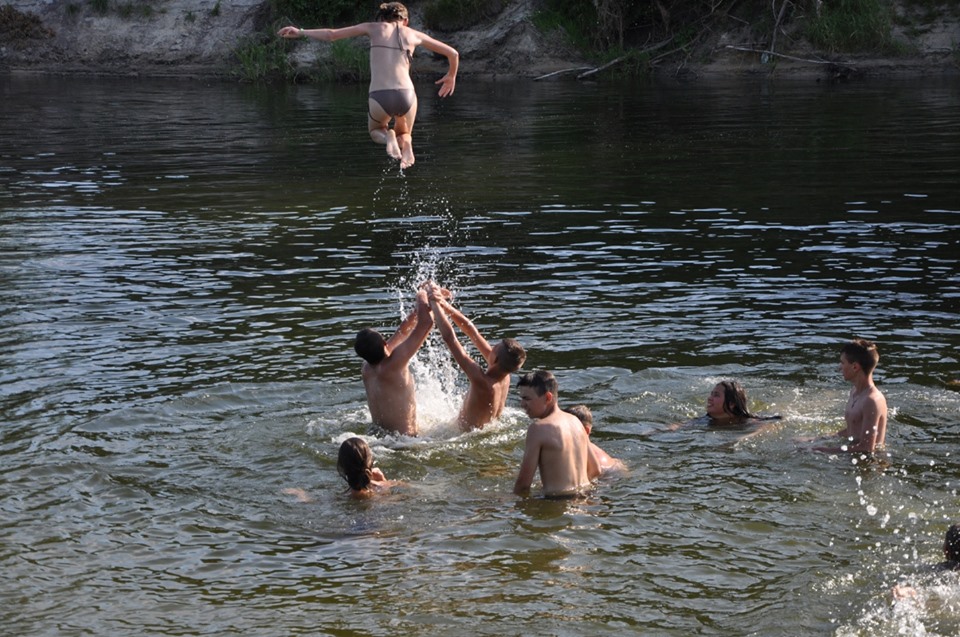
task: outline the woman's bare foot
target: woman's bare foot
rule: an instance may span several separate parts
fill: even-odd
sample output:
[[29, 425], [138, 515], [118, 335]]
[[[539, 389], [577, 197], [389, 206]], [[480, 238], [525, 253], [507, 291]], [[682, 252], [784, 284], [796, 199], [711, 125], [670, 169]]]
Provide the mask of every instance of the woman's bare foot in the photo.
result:
[[401, 161], [401, 169], [405, 169], [411, 166], [415, 163], [415, 158], [412, 145], [412, 137], [408, 134], [404, 134], [400, 136], [398, 141], [401, 154], [400, 163]]
[[402, 156], [401, 149], [394, 131], [388, 129], [386, 132], [386, 152], [392, 159], [401, 160], [401, 168], [402, 166]]

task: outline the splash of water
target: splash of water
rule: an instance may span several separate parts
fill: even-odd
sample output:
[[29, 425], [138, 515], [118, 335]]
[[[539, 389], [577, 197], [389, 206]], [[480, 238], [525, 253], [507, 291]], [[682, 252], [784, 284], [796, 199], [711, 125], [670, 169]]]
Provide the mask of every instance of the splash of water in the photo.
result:
[[[460, 433], [456, 423], [466, 384], [459, 369], [437, 331], [433, 330], [422, 348], [411, 362], [411, 370], [417, 385], [417, 413], [421, 436], [427, 438], [452, 436]], [[412, 309], [417, 291], [424, 281], [434, 281], [448, 288], [456, 296], [457, 292], [456, 281], [445, 281], [442, 275], [448, 268], [447, 260], [443, 252], [428, 246], [414, 254], [412, 266], [406, 275], [402, 277], [393, 292], [397, 296], [398, 306], [401, 318]]]

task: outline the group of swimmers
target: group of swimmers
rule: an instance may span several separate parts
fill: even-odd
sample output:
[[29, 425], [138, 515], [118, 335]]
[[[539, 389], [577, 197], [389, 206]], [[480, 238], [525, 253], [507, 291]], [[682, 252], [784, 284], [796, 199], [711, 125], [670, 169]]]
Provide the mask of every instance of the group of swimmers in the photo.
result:
[[[450, 352], [470, 382], [456, 421], [463, 431], [478, 429], [501, 417], [511, 385], [511, 375], [523, 366], [527, 353], [517, 341], [508, 337], [491, 346], [469, 319], [452, 305], [450, 291], [428, 282], [418, 293], [416, 307], [388, 340], [372, 328], [360, 331], [354, 348], [364, 360], [362, 374], [372, 421], [385, 430], [414, 437], [418, 434], [414, 382], [408, 366], [435, 324]], [[370, 39], [370, 78], [367, 120], [370, 137], [405, 169], [415, 163], [412, 135], [418, 104], [410, 70], [414, 51], [419, 45], [448, 59], [449, 71], [437, 81], [441, 99], [454, 94], [460, 54], [452, 47], [410, 27], [408, 9], [398, 1], [380, 4], [375, 21], [337, 29], [303, 29], [292, 25], [281, 28], [277, 35], [291, 39], [306, 38], [329, 42], [363, 35]], [[563, 411], [558, 404], [558, 382], [552, 373], [542, 370], [522, 375], [518, 384], [521, 407], [533, 420], [527, 431], [523, 460], [514, 487], [515, 494], [527, 493], [538, 470], [546, 497], [560, 497], [580, 494], [602, 473], [626, 468], [590, 441], [592, 414], [584, 404]], [[880, 357], [874, 344], [860, 338], [842, 346], [839, 371], [852, 386], [844, 414], [846, 426], [834, 435], [813, 439], [813, 450], [828, 453], [855, 453], [869, 456], [885, 445], [887, 402], [871, 378]], [[373, 466], [373, 454], [363, 438], [351, 438], [341, 443], [337, 467], [355, 497], [367, 497], [396, 483]], [[744, 389], [736, 381], [721, 381], [708, 396], [706, 417], [710, 426], [723, 427], [780, 418], [750, 414]], [[947, 568], [960, 569], [960, 525], [949, 529], [944, 544]], [[469, 355], [455, 334], [451, 321], [469, 338], [487, 365], [485, 369]], [[915, 596], [915, 590], [905, 587], [893, 591], [898, 598]], [[289, 492], [306, 499], [303, 491], [292, 488]]]
[[[416, 390], [410, 363], [434, 327], [470, 383], [455, 420], [462, 432], [480, 429], [501, 417], [511, 388], [511, 375], [519, 371], [526, 361], [526, 351], [518, 341], [507, 337], [492, 345], [469, 319], [452, 304], [452, 292], [430, 281], [417, 290], [415, 306], [388, 340], [376, 329], [366, 328], [357, 333], [355, 352], [364, 360], [361, 372], [372, 424], [387, 432], [410, 436], [418, 436]], [[549, 371], [539, 370], [521, 375], [517, 387], [521, 407], [532, 420], [527, 430], [523, 457], [514, 487], [515, 494], [527, 494], [538, 471], [545, 497], [565, 497], [583, 494], [602, 473], [626, 469], [624, 463], [608, 454], [590, 440], [593, 415], [585, 404], [564, 409], [559, 406], [557, 378]], [[833, 435], [809, 440], [813, 450], [828, 453], [854, 453], [870, 455], [885, 444], [887, 408], [885, 399], [872, 380], [880, 356], [872, 342], [857, 338], [841, 347], [839, 371], [852, 386], [845, 410], [845, 427]], [[749, 412], [745, 390], [737, 381], [719, 381], [706, 400], [706, 419], [709, 427], [741, 427], [779, 418]], [[347, 481], [354, 496], [367, 497], [393, 483], [373, 467], [373, 457], [366, 443], [358, 437], [344, 441], [338, 460], [338, 471]], [[486, 366], [474, 360], [457, 336], [454, 325], [472, 342]]]
[[[415, 386], [409, 364], [435, 325], [452, 356], [469, 381], [469, 386], [455, 420], [462, 432], [480, 429], [502, 416], [511, 386], [511, 375], [519, 370], [526, 361], [526, 352], [520, 343], [508, 337], [492, 345], [462, 312], [452, 305], [450, 291], [432, 282], [425, 282], [417, 292], [415, 307], [388, 340], [371, 327], [361, 330], [356, 337], [355, 350], [364, 360], [361, 373], [373, 424], [387, 431], [412, 436], [418, 435]], [[528, 492], [538, 469], [545, 495], [556, 497], [581, 493], [604, 471], [624, 466], [590, 442], [588, 430], [578, 417], [559, 408], [557, 380], [552, 373], [540, 370], [522, 376], [518, 384], [521, 408], [534, 420], [528, 429], [524, 457], [514, 489], [516, 493]], [[457, 336], [454, 325], [471, 341], [485, 363], [485, 368], [470, 355]], [[351, 467], [341, 467], [341, 474], [349, 475]], [[364, 466], [356, 470], [366, 472], [371, 468]], [[369, 495], [353, 489], [354, 495]]]

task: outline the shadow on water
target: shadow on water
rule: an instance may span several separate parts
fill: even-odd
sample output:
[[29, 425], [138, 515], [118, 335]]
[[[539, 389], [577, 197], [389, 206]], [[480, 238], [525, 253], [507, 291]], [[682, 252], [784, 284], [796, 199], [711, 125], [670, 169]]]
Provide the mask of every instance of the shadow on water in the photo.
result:
[[[834, 85], [739, 83], [719, 85], [462, 83], [454, 99], [439, 101], [423, 88], [416, 132], [417, 164], [403, 175], [365, 134], [363, 87], [244, 87], [163, 81], [29, 78], [0, 77], [0, 502], [3, 569], [15, 586], [0, 593], [0, 621], [22, 634], [250, 632], [260, 634], [583, 634], [952, 635], [959, 615], [949, 584], [924, 578], [924, 564], [936, 561], [943, 532], [957, 514], [955, 462], [960, 395], [948, 384], [958, 379], [960, 85], [953, 81]], [[595, 415], [594, 441], [630, 467], [624, 476], [604, 478], [585, 501], [561, 502], [511, 495], [527, 422], [512, 396], [502, 422], [466, 435], [451, 425], [466, 384], [435, 334], [414, 362], [422, 437], [381, 437], [371, 432], [352, 339], [361, 327], [394, 330], [424, 278], [441, 280], [487, 338], [516, 337], [528, 348], [528, 366], [557, 372], [562, 404], [587, 403]], [[891, 406], [888, 467], [810, 453], [798, 440], [839, 430], [848, 389], [836, 370], [839, 343], [857, 334], [878, 341], [882, 355], [877, 379]], [[664, 432], [669, 425], [703, 416], [708, 390], [727, 377], [745, 383], [753, 410], [784, 417], [757, 437], [700, 427]], [[367, 438], [385, 475], [405, 483], [384, 499], [359, 502], [348, 497], [335, 468], [337, 445], [351, 434]], [[923, 604], [890, 606], [889, 590], [902, 577], [921, 586]], [[315, 498], [308, 505], [282, 493], [300, 486]]]

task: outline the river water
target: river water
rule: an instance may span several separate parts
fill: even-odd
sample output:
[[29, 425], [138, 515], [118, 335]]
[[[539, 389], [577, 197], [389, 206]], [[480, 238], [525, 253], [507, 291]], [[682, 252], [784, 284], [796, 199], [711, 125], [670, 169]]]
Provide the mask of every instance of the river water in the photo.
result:
[[[461, 81], [455, 96], [441, 102], [423, 85], [416, 135], [417, 164], [403, 174], [366, 135], [364, 87], [252, 86], [197, 82], [0, 76], [0, 566], [0, 627], [15, 635], [450, 635], [946, 635], [960, 632], [960, 586], [929, 577], [946, 527], [958, 518], [960, 374], [960, 80], [929, 79], [921, 82], [614, 84]], [[389, 332], [410, 307], [415, 285], [429, 276], [454, 289], [457, 303], [490, 339], [515, 336], [528, 348], [527, 369], [549, 368], [559, 376], [561, 404], [586, 403], [595, 411], [594, 442], [629, 465], [629, 474], [603, 478], [585, 501], [561, 502], [511, 495], [527, 422], [513, 394], [502, 422], [466, 435], [449, 425], [466, 384], [434, 336], [415, 361], [422, 438], [379, 437], [371, 432], [351, 338], [365, 325]], [[797, 439], [838, 430], [848, 389], [837, 369], [839, 346], [856, 335], [877, 341], [882, 357], [875, 379], [890, 403], [889, 465], [877, 466], [809, 452]], [[727, 377], [745, 384], [753, 410], [784, 416], [775, 426], [749, 439], [695, 425], [666, 433], [666, 426], [702, 415], [708, 390]], [[386, 476], [405, 482], [385, 498], [349, 500], [334, 467], [337, 445], [354, 434], [367, 437]], [[901, 579], [921, 587], [920, 601], [891, 605], [890, 588]], [[311, 504], [282, 493], [291, 486], [311, 492]]]

